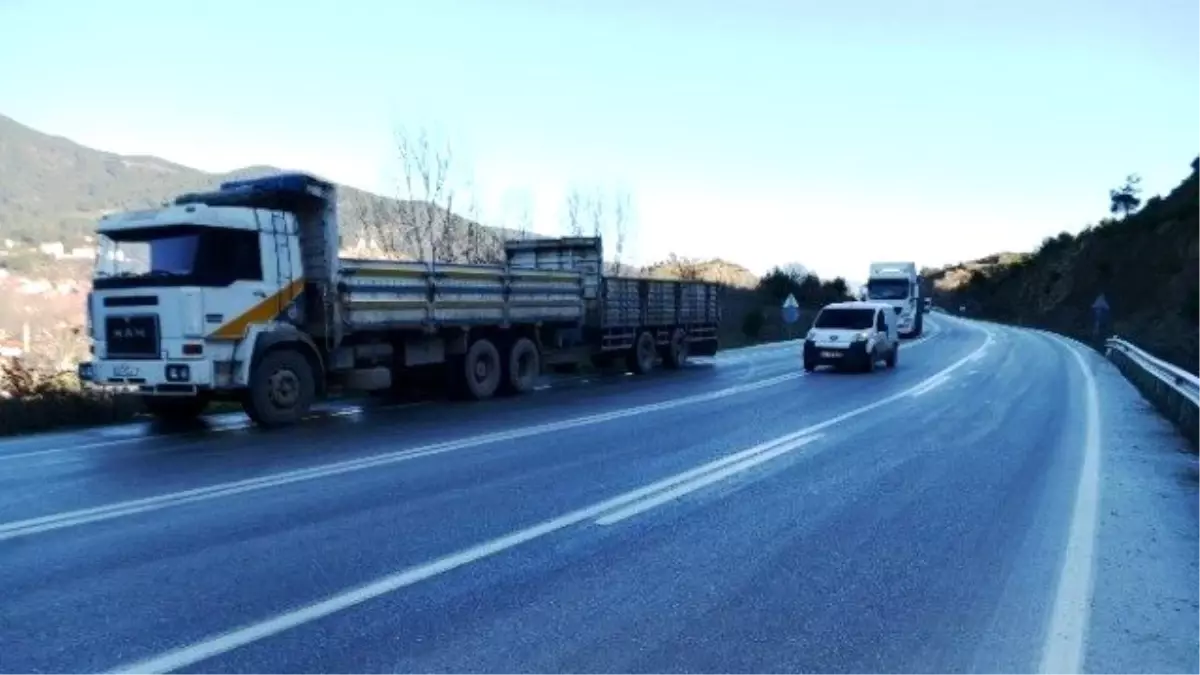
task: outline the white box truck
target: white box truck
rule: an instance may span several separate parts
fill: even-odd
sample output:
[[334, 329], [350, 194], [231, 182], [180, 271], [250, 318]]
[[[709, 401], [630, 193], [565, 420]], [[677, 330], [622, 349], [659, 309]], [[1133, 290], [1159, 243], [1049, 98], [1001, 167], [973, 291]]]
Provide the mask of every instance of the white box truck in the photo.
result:
[[870, 264], [870, 271], [866, 286], [866, 300], [882, 303], [892, 306], [899, 319], [899, 331], [902, 338], [917, 338], [923, 333], [923, 304], [920, 294], [921, 285], [917, 265], [913, 262], [878, 262]]
[[644, 374], [661, 360], [667, 367], [679, 368], [690, 354], [713, 355], [718, 350], [719, 287], [705, 282], [603, 277], [601, 239], [585, 237], [506, 242], [506, 264], [472, 265], [339, 258], [335, 185], [307, 174], [287, 173], [259, 179], [223, 183], [215, 192], [182, 195], [164, 208], [108, 215], [98, 223], [98, 256], [86, 312], [94, 359], [80, 365], [79, 376], [91, 386], [134, 390], [155, 416], [177, 419], [198, 416], [212, 400], [237, 400], [255, 422], [267, 427], [294, 423], [331, 389], [373, 391], [400, 386], [414, 369], [443, 368], [460, 394], [477, 399], [529, 390], [545, 364], [625, 358], [633, 371]]

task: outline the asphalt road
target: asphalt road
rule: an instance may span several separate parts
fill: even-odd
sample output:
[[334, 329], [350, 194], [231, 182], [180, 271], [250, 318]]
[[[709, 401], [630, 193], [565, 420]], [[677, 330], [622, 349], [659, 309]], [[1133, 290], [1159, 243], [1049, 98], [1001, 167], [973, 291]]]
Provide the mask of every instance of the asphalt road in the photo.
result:
[[1179, 439], [1099, 356], [1047, 335], [938, 317], [921, 341], [903, 345], [898, 369], [870, 374], [802, 373], [795, 344], [728, 352], [675, 373], [553, 381], [531, 396], [476, 404], [428, 403], [370, 410], [344, 407], [292, 430], [262, 433], [227, 415], [208, 430], [163, 436], [141, 425], [0, 442], [0, 670], [16, 672], [148, 671], [215, 672], [473, 672], [1104, 671], [1197, 672], [1196, 464]]

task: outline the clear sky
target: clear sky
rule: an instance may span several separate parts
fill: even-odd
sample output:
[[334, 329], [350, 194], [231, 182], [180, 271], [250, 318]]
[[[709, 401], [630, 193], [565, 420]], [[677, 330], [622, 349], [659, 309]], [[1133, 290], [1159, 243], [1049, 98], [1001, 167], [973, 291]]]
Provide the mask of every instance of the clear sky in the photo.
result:
[[454, 144], [458, 176], [475, 184], [486, 221], [511, 220], [520, 201], [530, 198], [537, 232], [563, 232], [562, 204], [571, 186], [629, 190], [637, 217], [626, 258], [643, 264], [667, 255], [722, 256], [761, 272], [772, 264], [799, 261], [821, 274], [861, 278], [870, 259], [911, 260], [929, 266], [1004, 250], [1026, 250], [1061, 230], [1075, 231], [1107, 214], [1107, 190], [1137, 171], [1148, 193], [1166, 192], [1183, 178], [1200, 145], [1200, 18], [1195, 0], [860, 0], [856, 2], [667, 0], [394, 2], [301, 0], [0, 0], [0, 111], [28, 125], [106, 150], [151, 154], [212, 171], [259, 163], [306, 169], [355, 186], [395, 195], [394, 127], [425, 127]]

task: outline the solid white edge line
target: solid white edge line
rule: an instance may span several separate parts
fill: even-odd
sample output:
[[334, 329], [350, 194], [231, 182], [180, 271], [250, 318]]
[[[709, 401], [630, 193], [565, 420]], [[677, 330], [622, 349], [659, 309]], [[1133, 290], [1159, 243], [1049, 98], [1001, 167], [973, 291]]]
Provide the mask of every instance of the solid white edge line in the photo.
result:
[[910, 394], [910, 397], [919, 397], [935, 389], [941, 385], [949, 381], [950, 377], [946, 374], [942, 374], [932, 379], [924, 386], [921, 389]]
[[706, 487], [714, 483], [719, 482], [782, 455], [800, 448], [817, 440], [822, 435], [814, 434], [781, 442], [777, 440], [752, 449], [749, 457], [725, 467], [705, 474], [596, 519], [596, 524], [608, 526], [622, 521]]
[[1041, 673], [1078, 673], [1082, 671], [1086, 638], [1090, 617], [1093, 583], [1094, 551], [1100, 501], [1101, 430], [1099, 391], [1094, 375], [1079, 350], [1068, 341], [1056, 335], [1046, 334], [1072, 354], [1084, 379], [1085, 428], [1082, 466], [1079, 474], [1068, 537], [1049, 627], [1043, 649], [1040, 669]]
[[[483, 543], [445, 557], [386, 576], [362, 586], [330, 596], [325, 599], [184, 647], [164, 652], [145, 660], [123, 665], [110, 671], [117, 673], [163, 673], [182, 668], [335, 613], [584, 521], [594, 518], [659, 492], [691, 477], [709, 472], [730, 462], [729, 456], [596, 504]], [[774, 444], [806, 436], [906, 397], [925, 381], [901, 392], [768, 442]], [[927, 379], [952, 372], [970, 360], [973, 352]], [[976, 351], [985, 349], [993, 343], [993, 333], [985, 327], [986, 340]]]
[[612, 411], [437, 443], [387, 453], [208, 486], [0, 524], [0, 541], [95, 522], [191, 503], [346, 473], [493, 443], [524, 438], [712, 401], [798, 379], [800, 373], [788, 373], [778, 376], [714, 391]]

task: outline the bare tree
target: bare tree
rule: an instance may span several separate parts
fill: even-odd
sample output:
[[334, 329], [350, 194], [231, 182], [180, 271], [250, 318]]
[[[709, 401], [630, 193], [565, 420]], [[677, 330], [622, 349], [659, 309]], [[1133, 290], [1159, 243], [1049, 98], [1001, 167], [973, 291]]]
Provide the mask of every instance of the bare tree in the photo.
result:
[[616, 194], [614, 199], [612, 219], [615, 239], [612, 268], [614, 274], [620, 274], [625, 247], [628, 228], [632, 217], [632, 205], [629, 193], [620, 189]]
[[528, 195], [524, 195], [518, 207], [517, 218], [518, 239], [525, 240], [529, 239], [532, 231], [533, 223], [531, 204]]
[[584, 198], [578, 189], [572, 189], [568, 194], [566, 200], [566, 208], [567, 228], [570, 236], [583, 236], [583, 230], [582, 211]]
[[593, 236], [598, 237], [602, 236], [604, 228], [604, 218], [605, 214], [603, 193], [598, 190], [589, 203], [589, 207], [592, 224], [592, 232]]
[[469, 192], [469, 196], [466, 209], [466, 219], [464, 236], [462, 238], [464, 242], [461, 259], [468, 264], [484, 264], [498, 262], [501, 258], [497, 237], [487, 230], [481, 223], [481, 209], [479, 203], [477, 190], [472, 188]]
[[416, 257], [434, 262], [447, 259], [452, 253], [456, 222], [453, 213], [455, 194], [451, 181], [452, 155], [449, 145], [434, 148], [428, 132], [422, 129], [414, 135], [402, 128], [395, 133], [395, 143], [400, 172], [394, 201], [367, 197], [356, 215], [364, 220], [364, 237], [375, 242], [385, 255], [393, 257]]

